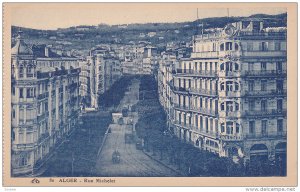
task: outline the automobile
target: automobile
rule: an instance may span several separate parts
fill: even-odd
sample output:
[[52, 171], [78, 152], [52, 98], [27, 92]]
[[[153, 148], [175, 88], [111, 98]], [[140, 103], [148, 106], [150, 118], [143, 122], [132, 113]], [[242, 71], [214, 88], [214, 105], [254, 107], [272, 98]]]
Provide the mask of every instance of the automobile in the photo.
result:
[[115, 164], [120, 163], [120, 159], [121, 161], [120, 157], [120, 153], [116, 150], [115, 150], [112, 155], [112, 162]]

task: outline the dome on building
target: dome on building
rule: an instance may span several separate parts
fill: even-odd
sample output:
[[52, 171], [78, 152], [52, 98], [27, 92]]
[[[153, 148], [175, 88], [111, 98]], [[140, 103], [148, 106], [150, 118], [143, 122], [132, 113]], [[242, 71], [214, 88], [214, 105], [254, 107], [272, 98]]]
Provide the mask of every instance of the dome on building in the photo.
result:
[[11, 49], [11, 54], [14, 55], [33, 55], [33, 51], [32, 50], [24, 41], [21, 35], [22, 33], [23, 32], [19, 32], [15, 46]]

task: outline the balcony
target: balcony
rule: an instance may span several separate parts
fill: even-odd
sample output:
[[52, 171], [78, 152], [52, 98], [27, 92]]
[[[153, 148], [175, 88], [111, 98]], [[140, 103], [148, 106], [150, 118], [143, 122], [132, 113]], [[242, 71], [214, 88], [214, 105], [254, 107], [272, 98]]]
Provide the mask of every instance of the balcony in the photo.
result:
[[178, 92], [188, 94], [189, 90], [187, 88], [179, 87], [171, 86], [173, 87], [171, 87], [174, 92]]
[[219, 57], [227, 58], [236, 57], [240, 57], [242, 54], [242, 52], [240, 51], [220, 51], [219, 53]]
[[237, 118], [241, 117], [241, 112], [239, 111], [219, 111], [219, 117], [224, 118]]
[[217, 96], [217, 91], [215, 90], [199, 89], [195, 88], [190, 88], [189, 91], [190, 92], [194, 94], [204, 95], [211, 96]]
[[261, 57], [287, 57], [287, 55], [286, 51], [273, 51], [267, 50], [269, 51], [244, 51], [242, 55], [244, 57], [256, 57], [254, 58]]
[[223, 90], [225, 91], [219, 91], [219, 97], [241, 97], [241, 92], [239, 91], [227, 91]]
[[266, 138], [264, 139], [275, 138], [286, 138], [287, 134], [287, 132], [285, 131], [283, 132], [272, 132], [255, 134], [251, 134], [249, 133], [244, 135], [244, 138], [249, 139], [262, 139]]
[[256, 77], [260, 76], [265, 77], [286, 77], [287, 73], [287, 71], [285, 70], [280, 70], [282, 71], [278, 70], [247, 70], [249, 71], [244, 71], [243, 74], [244, 76], [249, 77]]
[[24, 144], [13, 144], [13, 149], [16, 150], [20, 149], [21, 150], [29, 149], [33, 149], [35, 145], [35, 143], [28, 143]]
[[219, 113], [215, 111], [210, 109], [197, 107], [195, 106], [191, 106], [190, 109], [191, 111], [204, 114], [205, 115], [212, 116], [216, 117], [218, 114]]
[[181, 127], [189, 130], [204, 136], [212, 138], [218, 138], [219, 134], [216, 132], [205, 130], [199, 128], [194, 126], [195, 125], [188, 124], [184, 124], [184, 122], [180, 122], [177, 120], [175, 121], [173, 120], [170, 122], [174, 125], [179, 126]]
[[191, 69], [176, 69], [177, 76], [178, 75], [193, 76], [209, 77], [215, 77], [217, 76], [217, 72], [214, 70], [204, 70], [200, 71]]
[[248, 117], [263, 116], [286, 116], [287, 112], [286, 110], [282, 110], [273, 109], [269, 110], [260, 110], [246, 111], [242, 113], [243, 118], [244, 117]]
[[42, 100], [43, 99], [48, 98], [49, 94], [49, 92], [46, 92], [38, 95], [38, 100]]
[[242, 75], [240, 71], [219, 71], [219, 77], [235, 77], [233, 78], [241, 77], [241, 75]]
[[243, 136], [239, 135], [220, 135], [220, 139], [224, 141], [242, 141], [243, 140]]
[[245, 91], [244, 96], [249, 97], [263, 97], [282, 96], [286, 96], [287, 94], [287, 90], [276, 90], [260, 91], [262, 90], [258, 91], [254, 90], [256, 91]]
[[219, 54], [218, 52], [195, 52], [191, 53], [191, 58], [218, 58]]

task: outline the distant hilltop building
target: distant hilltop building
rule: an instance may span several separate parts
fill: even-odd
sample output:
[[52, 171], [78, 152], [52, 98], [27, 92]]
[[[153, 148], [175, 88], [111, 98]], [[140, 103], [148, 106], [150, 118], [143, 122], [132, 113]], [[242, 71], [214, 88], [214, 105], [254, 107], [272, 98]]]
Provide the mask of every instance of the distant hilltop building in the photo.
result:
[[12, 165], [11, 169], [13, 175], [19, 175], [33, 173], [44, 165], [55, 149], [64, 139], [64, 138], [74, 130], [78, 117], [79, 107], [79, 79], [80, 67], [79, 69], [77, 58], [62, 54], [60, 55], [54, 52], [48, 47], [44, 45], [36, 45], [30, 46], [25, 43], [20, 32], [17, 40], [11, 51], [11, 130], [12, 150], [11, 159]]
[[180, 63], [160, 65], [158, 76], [159, 84], [160, 100], [168, 116], [170, 130], [179, 138], [199, 148], [236, 159], [242, 158], [246, 161], [254, 161], [258, 158], [286, 160], [287, 108], [287, 55], [286, 32], [283, 28], [265, 30], [262, 20], [250, 19], [226, 25], [223, 30], [194, 36], [193, 41], [193, 51], [190, 58], [181, 59]]

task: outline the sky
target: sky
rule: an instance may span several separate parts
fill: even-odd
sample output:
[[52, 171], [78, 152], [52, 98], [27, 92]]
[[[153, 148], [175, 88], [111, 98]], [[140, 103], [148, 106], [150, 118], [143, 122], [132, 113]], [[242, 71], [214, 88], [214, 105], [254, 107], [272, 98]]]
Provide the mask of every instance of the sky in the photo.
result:
[[75, 4], [67, 3], [34, 3], [18, 4], [10, 4], [11, 21], [12, 25], [37, 29], [51, 29], [64, 28], [81, 25], [96, 25], [103, 23], [111, 25], [120, 24], [142, 23], [165, 22], [174, 22], [193, 21], [197, 19], [197, 7], [198, 9], [198, 18], [218, 17], [227, 16], [227, 8], [229, 11], [229, 16], [247, 16], [258, 13], [269, 14], [277, 14], [286, 12], [287, 9], [279, 5], [271, 4], [266, 5], [258, 3], [248, 4], [227, 4], [217, 3], [213, 4], [189, 3], [95, 3], [79, 3]]

